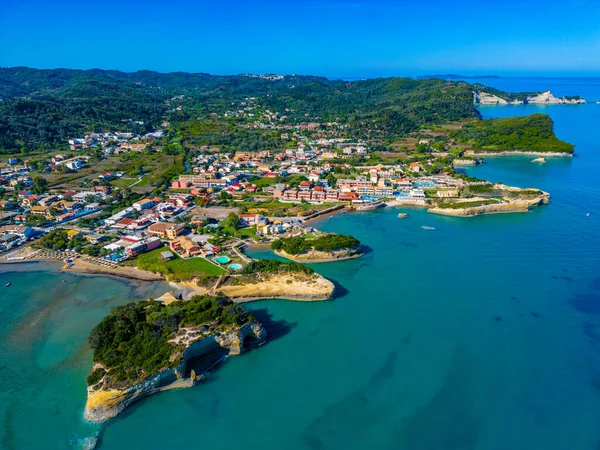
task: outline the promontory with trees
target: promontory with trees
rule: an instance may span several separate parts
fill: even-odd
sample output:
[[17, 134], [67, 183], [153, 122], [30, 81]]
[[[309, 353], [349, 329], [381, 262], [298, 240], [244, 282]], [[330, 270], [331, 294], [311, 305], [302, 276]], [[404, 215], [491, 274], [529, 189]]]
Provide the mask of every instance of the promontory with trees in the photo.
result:
[[196, 296], [189, 300], [165, 305], [159, 302], [142, 301], [115, 307], [91, 332], [89, 342], [93, 352], [94, 367], [87, 378], [88, 388], [88, 399], [85, 412], [86, 419], [101, 422], [116, 415], [131, 403], [147, 395], [166, 389], [192, 386], [201, 379], [202, 374], [226, 354], [239, 354], [249, 346], [258, 344], [266, 340], [266, 331], [253, 315], [223, 296]]
[[574, 146], [557, 138], [553, 130], [553, 120], [546, 114], [534, 114], [530, 116], [492, 119], [469, 123], [456, 132], [451, 133], [451, 137], [455, 139], [458, 143], [468, 145], [476, 153], [493, 152], [529, 152], [560, 153], [573, 154]]
[[316, 237], [309, 237], [306, 235], [294, 237], [276, 239], [271, 245], [271, 249], [278, 255], [297, 261], [314, 263], [319, 262], [337, 261], [359, 257], [363, 255], [360, 242], [352, 236], [347, 236], [339, 234], [323, 234]]
[[195, 284], [194, 291], [200, 294], [220, 293], [225, 295], [237, 302], [246, 302], [264, 299], [281, 299], [301, 301], [319, 301], [333, 299], [335, 292], [335, 286], [332, 282], [305, 265], [294, 262], [286, 262], [262, 259], [260, 260], [253, 260], [247, 264], [238, 272], [234, 274], [225, 274], [217, 278], [198, 278], [193, 280]]

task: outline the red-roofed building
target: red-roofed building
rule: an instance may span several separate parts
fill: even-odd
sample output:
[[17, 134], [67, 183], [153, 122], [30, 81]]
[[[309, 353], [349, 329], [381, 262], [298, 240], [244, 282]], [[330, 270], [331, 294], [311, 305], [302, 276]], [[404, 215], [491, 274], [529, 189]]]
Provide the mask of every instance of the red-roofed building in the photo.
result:
[[308, 181], [302, 181], [299, 186], [300, 190], [309, 190], [311, 186], [311, 183]]

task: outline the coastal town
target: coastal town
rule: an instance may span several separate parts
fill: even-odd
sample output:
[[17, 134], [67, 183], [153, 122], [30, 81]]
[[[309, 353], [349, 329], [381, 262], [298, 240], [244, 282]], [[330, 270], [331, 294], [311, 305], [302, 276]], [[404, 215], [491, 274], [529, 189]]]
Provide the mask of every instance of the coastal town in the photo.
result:
[[[348, 139], [348, 125], [336, 122], [288, 122], [288, 117], [260, 107], [254, 98], [248, 98], [233, 109], [208, 116], [246, 122], [248, 129], [276, 130], [280, 149], [252, 151], [226, 151], [218, 146], [200, 145], [178, 170], [174, 156], [172, 165], [165, 163], [157, 169], [167, 168], [160, 184], [144, 166], [168, 155], [169, 120], [162, 121], [163, 128], [142, 134], [123, 132], [90, 133], [67, 141], [68, 150], [52, 152], [42, 157], [10, 157], [0, 164], [1, 221], [0, 246], [3, 262], [44, 259], [59, 259], [65, 263], [64, 269], [111, 272], [146, 253], [156, 256], [165, 264], [176, 259], [197, 261], [191, 266], [201, 273], [218, 274], [224, 271], [235, 273], [251, 260], [242, 253], [246, 245], [269, 244], [280, 237], [313, 236], [319, 232], [310, 225], [311, 220], [326, 214], [353, 211], [370, 211], [386, 207], [423, 207], [434, 213], [465, 216], [499, 212], [526, 211], [532, 206], [547, 203], [548, 195], [538, 190], [511, 188], [468, 177], [458, 167], [482, 164], [483, 158], [471, 155], [442, 134], [422, 133], [407, 140], [402, 159], [383, 161], [372, 143]], [[134, 263], [139, 269], [148, 265]]]
[[318, 1], [34, 2], [6, 0], [0, 10], [0, 450], [190, 450], [207, 447], [224, 450], [600, 450], [600, 108], [600, 1]]
[[[530, 164], [543, 164], [547, 156], [572, 156], [574, 146], [555, 138], [550, 117], [543, 115], [508, 119], [453, 121], [394, 132], [400, 118], [365, 123], [350, 117], [322, 120], [317, 112], [285, 104], [275, 108], [264, 105], [265, 97], [248, 96], [208, 105], [179, 94], [166, 99], [167, 110], [155, 126], [142, 119], [121, 120], [118, 127], [95, 127], [95, 131], [61, 138], [50, 148], [23, 148], [0, 159], [0, 264], [54, 262], [53, 270], [168, 283], [168, 291], [144, 301], [113, 309], [89, 335], [95, 361], [87, 380], [86, 420], [101, 423], [115, 416], [135, 400], [162, 390], [195, 386], [214, 363], [208, 347], [234, 355], [265, 342], [266, 330], [240, 303], [270, 298], [309, 302], [330, 300], [340, 295], [341, 287], [312, 268], [319, 264], [362, 259], [370, 247], [353, 236], [320, 230], [317, 219], [338, 214], [394, 215], [400, 223], [430, 232], [436, 228], [414, 222], [415, 208], [425, 209], [430, 213], [464, 218], [487, 214], [524, 213], [537, 206], [549, 203], [549, 194], [534, 188], [520, 188], [475, 178], [467, 168], [484, 164], [484, 157], [515, 151], [536, 157]], [[115, 317], [136, 316], [128, 326], [146, 330], [146, 338], [115, 337]], [[158, 328], [161, 354], [142, 370], [133, 355], [146, 351], [156, 352], [153, 342]], [[286, 77], [241, 75], [240, 80], [287, 84]], [[187, 369], [198, 346], [208, 365]], [[471, 94], [459, 86], [468, 109], [473, 107]]]

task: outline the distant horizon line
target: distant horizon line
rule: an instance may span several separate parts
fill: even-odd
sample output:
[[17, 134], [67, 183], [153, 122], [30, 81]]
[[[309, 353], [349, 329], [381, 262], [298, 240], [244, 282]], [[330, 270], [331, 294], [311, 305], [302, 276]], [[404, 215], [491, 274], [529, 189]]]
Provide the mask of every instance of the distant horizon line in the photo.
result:
[[152, 69], [143, 69], [129, 70], [95, 67], [83, 69], [82, 68], [60, 67], [44, 68], [21, 65], [15, 66], [0, 66], [0, 69], [15, 69], [22, 68], [43, 71], [59, 70], [90, 71], [119, 72], [133, 74], [139, 72], [152, 72], [165, 75], [180, 73], [230, 77], [247, 75], [262, 76], [274, 75], [279, 76], [308, 76], [321, 77], [331, 80], [340, 80], [355, 81], [363, 79], [392, 78], [434, 78], [475, 79], [497, 78], [504, 79], [518, 78], [545, 79], [595, 79], [600, 78], [600, 72], [580, 72], [579, 74], [571, 72], [566, 72], [562, 74], [550, 72], [514, 74], [498, 75], [502, 72], [484, 74], [475, 72], [475, 76], [459, 71], [443, 71], [415, 74], [394, 75], [390, 74], [386, 75], [380, 74], [358, 75], [327, 75], [307, 72], [303, 73], [295, 72], [257, 72], [217, 73], [206, 71], [189, 71], [183, 70], [163, 71]]

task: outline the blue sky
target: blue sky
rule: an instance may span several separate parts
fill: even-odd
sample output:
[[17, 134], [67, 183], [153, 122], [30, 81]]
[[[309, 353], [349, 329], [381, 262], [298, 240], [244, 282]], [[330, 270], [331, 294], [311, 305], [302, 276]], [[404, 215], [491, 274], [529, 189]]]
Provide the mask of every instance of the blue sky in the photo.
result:
[[82, 0], [0, 0], [0, 67], [23, 65], [40, 68], [101, 68], [108, 69], [206, 72], [218, 74], [253, 73], [294, 73], [357, 77], [442, 73], [520, 75], [600, 75], [600, 0], [478, 0], [421, 0], [415, 1], [351, 0], [255, 1], [125, 0], [90, 1]]

